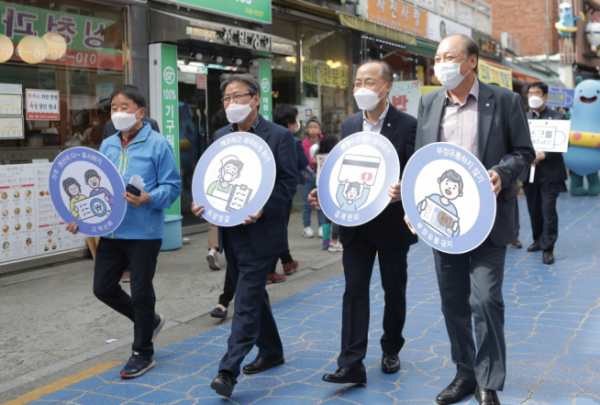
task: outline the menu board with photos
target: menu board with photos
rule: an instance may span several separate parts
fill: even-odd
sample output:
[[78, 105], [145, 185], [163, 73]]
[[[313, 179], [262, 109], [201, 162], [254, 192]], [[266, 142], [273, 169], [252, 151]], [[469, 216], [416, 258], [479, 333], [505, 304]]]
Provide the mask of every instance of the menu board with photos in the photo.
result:
[[73, 235], [65, 230], [66, 225], [59, 216], [53, 206], [48, 188], [48, 181], [51, 163], [8, 165], [0, 166], [0, 263], [25, 258], [45, 255], [86, 246], [86, 236], [79, 234]]

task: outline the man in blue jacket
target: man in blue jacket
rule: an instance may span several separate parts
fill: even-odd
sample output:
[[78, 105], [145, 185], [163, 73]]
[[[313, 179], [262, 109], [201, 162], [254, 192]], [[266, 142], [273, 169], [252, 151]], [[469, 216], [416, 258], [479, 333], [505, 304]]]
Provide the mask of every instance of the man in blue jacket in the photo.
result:
[[[141, 92], [132, 86], [126, 86], [114, 91], [111, 97], [111, 119], [118, 132], [102, 142], [100, 150], [117, 168], [126, 184], [134, 174], [141, 176], [146, 185], [138, 197], [129, 192], [114, 198], [124, 198], [129, 204], [123, 221], [113, 233], [101, 237], [98, 244], [94, 273], [94, 293], [97, 298], [134, 322], [134, 341], [132, 347], [132, 355], [120, 374], [122, 378], [136, 378], [155, 366], [153, 342], [165, 322], [164, 317], [154, 312], [156, 299], [152, 282], [155, 272], [159, 250], [161, 246], [164, 222], [164, 209], [170, 207], [180, 194], [181, 182], [174, 157], [173, 149], [165, 137], [154, 131], [149, 124], [142, 121], [146, 111], [146, 101]], [[126, 268], [131, 270], [131, 296], [121, 289], [119, 282]], [[73, 222], [67, 225], [67, 230], [75, 234], [78, 228], [77, 223]]]
[[[225, 251], [229, 272], [236, 287], [235, 308], [227, 352], [220, 362], [218, 375], [210, 385], [218, 394], [228, 397], [232, 394], [242, 361], [256, 343], [259, 350], [257, 358], [242, 369], [245, 374], [254, 374], [284, 363], [283, 348], [271, 309], [268, 295], [265, 288], [268, 274], [273, 259], [288, 249], [286, 205], [295, 193], [297, 185], [297, 161], [293, 137], [289, 130], [266, 120], [258, 113], [260, 102], [259, 84], [255, 78], [248, 74], [224, 74], [221, 78], [222, 99], [228, 120], [232, 124], [215, 132], [215, 141], [232, 132], [251, 132], [262, 138], [268, 145], [274, 155], [276, 166], [276, 177], [273, 191], [263, 208], [257, 213], [248, 217], [242, 225], [231, 227], [219, 227], [220, 249]], [[192, 203], [192, 210], [196, 216], [201, 216], [205, 208]]]

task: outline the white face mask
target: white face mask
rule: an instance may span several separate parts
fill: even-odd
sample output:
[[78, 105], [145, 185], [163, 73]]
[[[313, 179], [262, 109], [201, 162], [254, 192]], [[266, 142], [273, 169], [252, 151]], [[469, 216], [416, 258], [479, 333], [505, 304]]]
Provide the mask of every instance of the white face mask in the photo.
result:
[[533, 96], [528, 99], [528, 101], [529, 107], [536, 110], [542, 107], [544, 103], [544, 99], [538, 96]]
[[444, 87], [448, 90], [453, 90], [460, 85], [467, 75], [463, 76], [460, 73], [461, 66], [466, 60], [461, 63], [445, 62], [447, 63], [436, 63], [434, 66], [434, 71], [435, 75], [439, 80]]
[[297, 117], [296, 123], [295, 130], [294, 128], [294, 133], [296, 133], [300, 131], [301, 127], [301, 125], [298, 118]]
[[362, 110], [369, 111], [373, 110], [381, 99], [379, 95], [385, 86], [385, 85], [376, 93], [373, 91], [363, 87], [358, 90], [354, 93], [354, 97], [359, 109]]
[[223, 180], [226, 182], [231, 182], [233, 179], [233, 175], [229, 173], [225, 173], [223, 176]]
[[135, 115], [139, 110], [134, 113], [119, 112], [111, 114], [111, 119], [115, 127], [119, 131], [127, 131], [133, 127], [139, 120]]
[[230, 104], [226, 109], [226, 114], [228, 121], [232, 124], [236, 124], [241, 122], [245, 120], [250, 114], [253, 108], [248, 104]]

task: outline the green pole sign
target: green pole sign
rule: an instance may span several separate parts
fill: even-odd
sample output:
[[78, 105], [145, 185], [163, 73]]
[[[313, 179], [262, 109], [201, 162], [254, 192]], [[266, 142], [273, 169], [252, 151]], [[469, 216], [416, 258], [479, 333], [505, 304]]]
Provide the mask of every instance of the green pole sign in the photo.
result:
[[271, 75], [271, 59], [260, 59], [259, 64], [259, 79], [261, 100], [260, 103], [260, 113], [263, 117], [269, 121], [273, 120], [272, 119], [272, 93], [271, 88], [272, 84]]
[[[160, 44], [150, 44], [149, 49], [150, 55], [149, 59], [150, 63], [150, 108], [152, 115], [157, 121], [162, 132], [173, 148], [177, 167], [180, 167], [179, 144], [178, 88], [177, 63], [177, 47], [172, 45]], [[178, 198], [169, 209], [165, 210], [166, 214], [180, 215], [181, 211], [180, 204], [180, 198]]]
[[253, 21], [257, 21], [270, 24], [272, 22], [271, 5], [271, 0], [158, 0], [166, 3], [175, 4], [191, 8], [213, 12], [220, 14]]

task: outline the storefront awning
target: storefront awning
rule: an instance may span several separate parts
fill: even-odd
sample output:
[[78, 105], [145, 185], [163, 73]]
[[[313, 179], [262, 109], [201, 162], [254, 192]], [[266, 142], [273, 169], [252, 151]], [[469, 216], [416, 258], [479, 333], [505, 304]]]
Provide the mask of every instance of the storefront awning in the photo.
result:
[[416, 45], [406, 45], [407, 50], [415, 54], [423, 56], [434, 59], [437, 49], [437, 45], [428, 42], [420, 39], [416, 37]]
[[342, 25], [356, 30], [362, 32], [388, 39], [394, 41], [403, 43], [407, 45], [417, 46], [417, 38], [413, 36], [386, 26], [377, 24], [362, 18], [356, 17], [348, 14], [340, 13], [339, 18]]
[[549, 85], [564, 87], [558, 76], [553, 71], [554, 75], [549, 75], [510, 61], [504, 58], [502, 60], [502, 64], [512, 69], [513, 71], [513, 76], [518, 79], [525, 82], [530, 82], [541, 81]]

